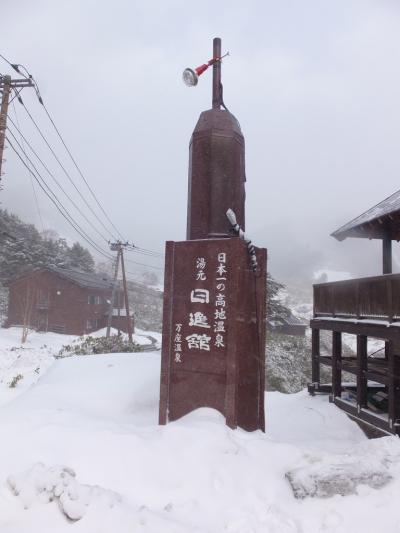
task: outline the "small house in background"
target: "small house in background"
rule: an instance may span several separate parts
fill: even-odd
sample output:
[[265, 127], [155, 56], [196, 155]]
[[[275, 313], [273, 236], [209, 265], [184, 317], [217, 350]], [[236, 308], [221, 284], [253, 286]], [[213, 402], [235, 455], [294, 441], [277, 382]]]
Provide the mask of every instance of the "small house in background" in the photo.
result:
[[[87, 334], [107, 326], [110, 303], [112, 298], [114, 281], [106, 274], [91, 273], [75, 270], [51, 267], [31, 271], [13, 280], [9, 285], [9, 299], [7, 327], [24, 325], [40, 331], [52, 331], [58, 333], [77, 335]], [[127, 328], [124, 306], [124, 298], [123, 291], [117, 286], [114, 291], [114, 301], [112, 321], [112, 326], [126, 332]]]
[[296, 317], [292, 313], [286, 317], [282, 317], [273, 319], [267, 319], [267, 330], [274, 332], [288, 335], [301, 336], [305, 336], [306, 329], [309, 325], [305, 322]]

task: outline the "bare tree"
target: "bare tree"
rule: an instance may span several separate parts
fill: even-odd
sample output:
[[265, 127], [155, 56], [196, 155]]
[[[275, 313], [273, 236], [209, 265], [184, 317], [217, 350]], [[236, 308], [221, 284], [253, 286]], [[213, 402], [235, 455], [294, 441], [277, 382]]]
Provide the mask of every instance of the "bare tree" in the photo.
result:
[[23, 345], [26, 342], [31, 324], [32, 313], [34, 306], [34, 291], [29, 282], [26, 286], [25, 294], [20, 298], [20, 307], [23, 319], [22, 327], [22, 331], [21, 342]]

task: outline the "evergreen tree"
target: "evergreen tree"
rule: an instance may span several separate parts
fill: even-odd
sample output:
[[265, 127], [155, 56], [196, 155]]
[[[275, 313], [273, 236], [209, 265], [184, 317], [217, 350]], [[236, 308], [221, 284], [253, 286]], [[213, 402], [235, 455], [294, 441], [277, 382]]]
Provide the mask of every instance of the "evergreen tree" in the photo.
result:
[[75, 268], [90, 272], [94, 272], [94, 261], [89, 251], [76, 242], [70, 249], [65, 239], [59, 237], [55, 231], [48, 230], [40, 234], [33, 225], [22, 222], [16, 215], [10, 213], [0, 208], [0, 284], [6, 284], [12, 279], [32, 269], [53, 266], [68, 268]]
[[94, 272], [95, 266], [94, 260], [89, 251], [82, 246], [76, 241], [71, 248], [67, 251], [66, 258], [66, 267], [70, 268], [74, 268], [88, 272]]
[[272, 320], [282, 318], [288, 317], [291, 313], [289, 309], [284, 305], [279, 297], [279, 292], [286, 286], [277, 281], [268, 273], [267, 276], [267, 317]]

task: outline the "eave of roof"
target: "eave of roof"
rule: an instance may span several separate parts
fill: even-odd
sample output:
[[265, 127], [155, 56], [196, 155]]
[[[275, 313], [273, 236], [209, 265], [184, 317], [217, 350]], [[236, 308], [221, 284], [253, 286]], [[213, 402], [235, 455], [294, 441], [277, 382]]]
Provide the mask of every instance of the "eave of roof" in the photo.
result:
[[382, 239], [384, 235], [389, 234], [393, 240], [400, 240], [400, 189], [387, 198], [330, 234], [339, 241], [341, 241], [348, 237], [366, 238], [373, 239]]
[[64, 269], [56, 267], [47, 267], [47, 270], [53, 272], [63, 278], [82, 287], [86, 288], [103, 289], [112, 289], [114, 282], [111, 278], [106, 275], [102, 274], [90, 273], [72, 269]]
[[58, 268], [59, 267], [47, 266], [49, 267], [38, 268], [27, 271], [10, 281], [11, 284], [24, 278], [29, 277], [40, 272], [51, 272], [63, 279], [82, 287], [90, 289], [98, 289], [105, 290], [112, 289], [114, 282], [110, 277], [102, 274], [82, 272], [77, 270]]

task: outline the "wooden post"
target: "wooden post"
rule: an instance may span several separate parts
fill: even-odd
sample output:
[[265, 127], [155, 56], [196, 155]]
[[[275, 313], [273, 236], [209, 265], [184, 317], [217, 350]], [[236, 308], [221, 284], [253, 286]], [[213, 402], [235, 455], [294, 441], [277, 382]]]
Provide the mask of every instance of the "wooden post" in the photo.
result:
[[367, 336], [363, 335], [357, 335], [357, 409], [359, 413], [363, 407], [367, 407], [367, 367], [368, 363], [367, 358]]
[[[119, 265], [120, 253], [118, 250], [117, 254], [115, 267], [114, 274], [114, 283], [113, 283], [111, 299], [108, 312], [108, 319], [107, 324], [106, 337], [110, 337], [110, 331], [112, 323], [113, 312], [114, 306], [115, 295], [117, 288], [118, 284], [117, 281]], [[118, 296], [118, 305], [119, 303], [119, 294]], [[119, 328], [119, 323], [118, 326]]]
[[1, 180], [3, 153], [4, 149], [6, 132], [7, 124], [7, 118], [9, 102], [9, 99], [11, 91], [11, 77], [7, 75], [2, 78], [2, 85], [1, 83], [2, 91], [2, 98], [0, 112], [0, 180]]
[[393, 279], [390, 278], [386, 279], [386, 290], [387, 310], [387, 314], [388, 322], [391, 323], [393, 322], [393, 293], [392, 280]]
[[361, 316], [360, 301], [360, 284], [357, 280], [356, 287], [356, 316], [358, 320]]
[[383, 274], [392, 274], [392, 243], [391, 236], [388, 230], [386, 230], [383, 237], [382, 241], [383, 263]]
[[129, 340], [132, 344], [133, 341], [132, 330], [132, 324], [130, 315], [129, 304], [129, 300], [127, 286], [125, 271], [123, 251], [122, 245], [120, 248], [121, 267], [122, 269], [123, 282], [124, 294], [126, 314], [127, 326]]
[[385, 341], [385, 346], [384, 351], [385, 359], [388, 360], [389, 356], [389, 351], [390, 347], [389, 345], [389, 341]]
[[320, 330], [312, 328], [312, 383], [319, 384], [320, 380], [320, 359], [319, 361], [320, 353]]
[[3, 154], [6, 136], [7, 122], [8, 110], [11, 91], [14, 89], [21, 89], [25, 87], [34, 87], [34, 81], [30, 78], [12, 80], [10, 75], [0, 75], [0, 89], [2, 96], [0, 111], [0, 179], [1, 181], [2, 170]]
[[333, 331], [332, 334], [332, 392], [333, 398], [341, 396], [342, 382], [341, 370], [342, 354], [342, 336], [341, 332]]
[[400, 347], [400, 341], [389, 341], [388, 358], [388, 407], [389, 427], [398, 434], [400, 428], [396, 427], [395, 424], [400, 422]]

